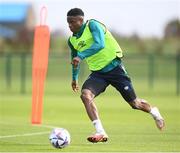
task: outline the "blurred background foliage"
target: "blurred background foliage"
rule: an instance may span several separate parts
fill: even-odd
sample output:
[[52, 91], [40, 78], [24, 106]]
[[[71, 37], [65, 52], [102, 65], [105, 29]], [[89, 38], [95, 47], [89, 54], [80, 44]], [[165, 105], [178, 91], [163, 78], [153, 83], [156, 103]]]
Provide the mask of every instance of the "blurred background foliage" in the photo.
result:
[[[149, 54], [151, 53], [159, 55], [176, 55], [178, 50], [180, 49], [180, 22], [177, 18], [173, 20], [169, 21], [165, 27], [164, 32], [164, 36], [161, 38], [152, 37], [150, 38], [142, 38], [138, 36], [139, 35], [135, 33], [130, 36], [125, 36], [121, 35], [115, 31], [111, 30], [110, 30], [116, 39], [119, 43], [124, 52], [125, 56], [127, 54]], [[33, 29], [27, 31], [26, 27], [25, 27], [20, 30], [16, 36], [12, 38], [8, 38], [0, 37], [0, 53], [20, 53], [24, 52], [27, 53], [31, 53], [32, 51], [33, 37]], [[68, 37], [61, 30], [57, 30], [52, 32], [51, 33], [50, 53], [57, 53], [63, 55], [61, 56], [65, 56], [69, 55], [69, 49], [67, 43], [67, 41]]]
[[[126, 56], [125, 64], [130, 73], [138, 80], [139, 79], [141, 83], [143, 78], [148, 85], [148, 86], [152, 88], [155, 82], [162, 82], [166, 83], [173, 80], [176, 88], [177, 94], [180, 94], [180, 26], [180, 22], [178, 18], [170, 18], [164, 27], [162, 37], [143, 37], [136, 33], [132, 33], [129, 35], [124, 35], [119, 33], [113, 29], [109, 29], [120, 45], [124, 53], [125, 58]], [[25, 93], [27, 84], [31, 81], [32, 59], [31, 52], [32, 54], [33, 46], [34, 28], [36, 24], [35, 9], [32, 4], [26, 3], [0, 3], [0, 78], [2, 81], [0, 86], [8, 89], [10, 89], [12, 80], [18, 79], [21, 83], [20, 87], [22, 93]], [[67, 44], [68, 37], [64, 30], [59, 28], [51, 30], [50, 51], [48, 73], [48, 79], [53, 82], [55, 77], [59, 81], [60, 77], [63, 81], [66, 79], [71, 79], [70, 51]], [[80, 80], [85, 79], [89, 72], [87, 65], [83, 64], [81, 65]], [[66, 23], [65, 19], [63, 23]], [[158, 87], [157, 83], [155, 87]], [[3, 92], [7, 90], [2, 90]]]

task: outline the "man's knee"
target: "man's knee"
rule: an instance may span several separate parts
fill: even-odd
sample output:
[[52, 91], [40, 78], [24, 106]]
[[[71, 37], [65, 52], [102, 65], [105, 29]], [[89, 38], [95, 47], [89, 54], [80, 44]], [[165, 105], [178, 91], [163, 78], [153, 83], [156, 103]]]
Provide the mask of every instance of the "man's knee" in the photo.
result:
[[143, 104], [147, 103], [147, 101], [143, 99], [139, 99], [137, 98], [131, 102], [129, 102], [130, 106], [134, 109], [141, 109], [142, 105]]
[[130, 102], [129, 101], [129, 105], [133, 108], [131, 109], [139, 109], [140, 107], [140, 103], [139, 99], [136, 98], [136, 99]]
[[82, 100], [84, 103], [87, 102], [91, 102], [92, 101], [94, 97], [93, 93], [89, 90], [87, 89], [83, 89], [81, 93], [81, 96], [80, 96]]

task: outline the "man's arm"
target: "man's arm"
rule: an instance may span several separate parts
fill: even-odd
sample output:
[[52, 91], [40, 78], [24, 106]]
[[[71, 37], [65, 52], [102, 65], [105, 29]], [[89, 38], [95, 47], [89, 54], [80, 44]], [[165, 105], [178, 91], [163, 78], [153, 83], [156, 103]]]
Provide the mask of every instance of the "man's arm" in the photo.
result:
[[91, 46], [91, 47], [82, 52], [78, 52], [78, 56], [82, 61], [85, 57], [86, 58], [95, 54], [105, 47], [105, 40], [104, 31], [100, 24], [97, 21], [91, 20], [89, 24], [89, 27], [93, 37], [94, 41], [94, 42]]
[[[80, 69], [80, 65], [77, 65], [77, 67], [74, 66], [72, 62], [71, 62], [72, 66], [72, 81], [71, 85], [73, 90], [76, 91], [78, 90], [78, 77]], [[68, 46], [70, 47], [71, 51], [71, 61], [76, 57], [77, 57], [77, 52], [71, 44], [69, 40], [68, 41]]]

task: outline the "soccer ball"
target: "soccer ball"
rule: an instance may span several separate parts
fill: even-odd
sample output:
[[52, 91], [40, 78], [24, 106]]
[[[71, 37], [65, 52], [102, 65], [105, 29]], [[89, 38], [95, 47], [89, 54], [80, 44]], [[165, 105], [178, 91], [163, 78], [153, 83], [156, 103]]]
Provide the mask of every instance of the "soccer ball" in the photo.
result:
[[68, 146], [70, 143], [70, 135], [68, 131], [66, 129], [62, 128], [54, 128], [51, 133], [49, 137], [50, 143], [51, 143], [53, 147], [60, 149], [61, 149]]

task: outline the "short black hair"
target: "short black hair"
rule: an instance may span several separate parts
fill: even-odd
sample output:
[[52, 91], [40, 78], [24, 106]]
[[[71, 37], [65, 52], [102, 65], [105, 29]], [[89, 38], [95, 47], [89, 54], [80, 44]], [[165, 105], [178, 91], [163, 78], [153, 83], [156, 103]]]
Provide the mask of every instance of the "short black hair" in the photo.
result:
[[79, 8], [74, 8], [72, 9], [67, 12], [67, 16], [84, 16], [84, 12]]

